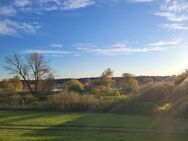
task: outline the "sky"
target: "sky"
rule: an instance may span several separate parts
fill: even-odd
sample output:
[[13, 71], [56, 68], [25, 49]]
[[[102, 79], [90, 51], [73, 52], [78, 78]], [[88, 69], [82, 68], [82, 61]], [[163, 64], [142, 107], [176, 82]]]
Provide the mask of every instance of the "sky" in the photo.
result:
[[33, 52], [38, 52], [42, 54], [50, 60], [50, 64], [54, 71], [56, 78], [71, 78], [92, 77], [99, 76], [105, 69], [110, 68], [114, 71], [114, 76], [120, 76], [124, 73], [131, 73], [135, 75], [175, 75], [183, 71], [188, 65], [188, 12], [188, 0], [0, 0], [0, 79], [11, 77], [4, 69], [5, 63], [5, 58], [16, 53], [24, 56]]

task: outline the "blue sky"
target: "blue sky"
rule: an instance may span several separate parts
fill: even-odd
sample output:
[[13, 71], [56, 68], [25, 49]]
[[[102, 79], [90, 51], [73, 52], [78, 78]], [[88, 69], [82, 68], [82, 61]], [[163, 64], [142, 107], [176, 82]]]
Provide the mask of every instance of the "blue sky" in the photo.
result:
[[56, 78], [83, 77], [88, 77], [99, 76], [106, 68], [110, 67], [114, 72], [114, 76], [119, 76], [125, 72], [132, 73], [136, 75], [168, 75], [177, 74], [183, 71], [188, 65], [188, 48], [187, 44], [188, 32], [188, 0], [7, 0], [0, 0], [0, 65], [1, 79], [9, 76], [3, 68], [4, 64], [4, 58], [15, 53], [19, 53], [23, 56], [34, 51], [40, 52], [50, 59], [50, 63], [56, 73]]

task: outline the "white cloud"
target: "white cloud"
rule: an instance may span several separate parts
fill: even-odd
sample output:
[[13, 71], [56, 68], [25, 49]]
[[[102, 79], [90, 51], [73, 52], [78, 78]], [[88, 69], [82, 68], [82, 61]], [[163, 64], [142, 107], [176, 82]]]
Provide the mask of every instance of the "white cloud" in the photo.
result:
[[[53, 56], [58, 57], [64, 56], [65, 55], [69, 55], [80, 56], [84, 54], [91, 54], [103, 56], [110, 56], [123, 55], [133, 53], [144, 53], [151, 52], [166, 51], [170, 49], [172, 49], [178, 46], [182, 41], [182, 39], [174, 39], [176, 40], [164, 41], [163, 40], [155, 43], [151, 43], [147, 45], [144, 46], [146, 47], [129, 47], [124, 43], [119, 43], [107, 46], [102, 48], [93, 44], [88, 43], [80, 44], [76, 44], [74, 45], [75, 49], [71, 51], [58, 50], [54, 49], [41, 49], [36, 50], [30, 49], [23, 51], [22, 53], [26, 54], [34, 52], [38, 52], [44, 54]], [[49, 46], [54, 47], [61, 47], [61, 44], [52, 44]]]
[[3, 6], [5, 7], [0, 7], [0, 16], [8, 16], [16, 14], [17, 12], [13, 7], [9, 7]]
[[104, 55], [108, 56], [115, 55], [122, 55], [132, 53], [142, 53], [146, 52], [161, 51], [168, 50], [168, 48], [167, 47], [155, 46], [149, 47], [149, 46], [141, 48], [135, 48], [127, 47], [126, 44], [119, 43], [114, 45], [113, 45], [109, 47], [103, 48], [101, 48], [91, 44], [80, 44], [76, 45], [76, 48], [80, 51], [84, 52], [85, 53], [92, 53], [98, 55]]
[[62, 3], [62, 0], [38, 0], [39, 3], [44, 4], [49, 3], [53, 3], [59, 5], [63, 4]]
[[154, 14], [157, 16], [165, 17], [168, 21], [177, 22], [187, 21], [188, 19], [188, 15], [182, 14], [178, 14], [170, 12], [159, 12]]
[[50, 47], [57, 48], [62, 48], [64, 46], [61, 44], [51, 44]]
[[166, 11], [177, 13], [187, 12], [188, 10], [188, 2], [185, 0], [165, 0], [165, 1], [161, 6], [161, 10]]
[[143, 3], [156, 1], [154, 0], [128, 0], [128, 2], [137, 3]]
[[[41, 14], [46, 11], [58, 11], [72, 10], [82, 8], [95, 4], [95, 0], [11, 0], [13, 1], [8, 1], [5, 3], [0, 1], [0, 35], [5, 35], [14, 36], [15, 34], [22, 33], [34, 33], [41, 27], [38, 25], [30, 23], [26, 23], [22, 21], [19, 20], [21, 19], [25, 19], [27, 18], [27, 14]], [[15, 20], [13, 21], [12, 22], [12, 17], [9, 16], [14, 16]], [[22, 18], [22, 13], [25, 16], [23, 17]]]
[[163, 40], [155, 43], [151, 43], [147, 46], [155, 47], [159, 47], [168, 46], [172, 46], [177, 45], [182, 42], [182, 39], [174, 39], [176, 40], [167, 41], [163, 41]]
[[71, 10], [85, 7], [95, 4], [95, 1], [93, 0], [68, 0], [64, 2], [63, 5], [64, 6], [63, 9], [66, 10]]
[[176, 30], [188, 30], [188, 25], [184, 24], [188, 21], [188, 1], [186, 0], [166, 0], [161, 4], [160, 9], [160, 11], [153, 14], [157, 16], [164, 17], [168, 22], [169, 23], [164, 23], [159, 26], [165, 29]]
[[21, 52], [24, 54], [29, 54], [35, 52], [37, 52], [45, 55], [49, 55], [55, 57], [62, 57], [66, 55], [69, 55], [80, 56], [80, 53], [78, 52], [69, 51], [55, 50], [45, 50], [35, 49], [37, 50], [33, 49], [28, 49], [24, 51]]
[[22, 52], [23, 53], [28, 54], [29, 53], [38, 52], [42, 54], [68, 54], [72, 53], [67, 51], [53, 50], [35, 50], [29, 49]]
[[20, 7], [24, 7], [29, 5], [30, 3], [31, 5], [31, 1], [27, 0], [15, 0], [15, 6]]
[[21, 23], [9, 20], [3, 20], [5, 21], [0, 21], [0, 35], [4, 35], [15, 36], [16, 34], [23, 33], [35, 33], [37, 29], [38, 30], [40, 27], [40, 25], [34, 24], [25, 23]]
[[[66, 10], [72, 10], [86, 7], [92, 5], [94, 5], [96, 2], [96, 0], [13, 0], [13, 2], [1, 3], [0, 1], [0, 15], [6, 15], [4, 16], [15, 14], [21, 12], [28, 12], [28, 11], [32, 13], [41, 13], [45, 11], [49, 11]], [[28, 10], [29, 9], [31, 10]]]
[[165, 0], [165, 2], [163, 2], [160, 9], [161, 9], [161, 11], [156, 13], [155, 14], [155, 15], [160, 16], [165, 18], [169, 21], [178, 22], [187, 21], [188, 19], [188, 2], [184, 0]]
[[166, 24], [161, 24], [160, 26], [163, 28], [177, 30], [188, 30], [188, 26], [182, 23], [170, 23]]

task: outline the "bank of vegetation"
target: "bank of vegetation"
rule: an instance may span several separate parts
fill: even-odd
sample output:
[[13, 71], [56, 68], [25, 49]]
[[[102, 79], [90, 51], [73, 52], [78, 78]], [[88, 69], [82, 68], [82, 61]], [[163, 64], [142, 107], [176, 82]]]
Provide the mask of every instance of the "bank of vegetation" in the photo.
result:
[[48, 110], [71, 111], [103, 112], [108, 112], [132, 114], [163, 115], [184, 116], [188, 116], [188, 83], [187, 78], [188, 74], [187, 70], [180, 75], [171, 77], [170, 81], [168, 80], [162, 79], [156, 82], [151, 79], [144, 79], [144, 78], [140, 80], [132, 74], [126, 73], [122, 74], [122, 76], [117, 79], [113, 79], [113, 71], [109, 68], [104, 71], [98, 78], [92, 79], [85, 79], [82, 82], [77, 79], [71, 79], [62, 83], [57, 84], [63, 86], [61, 90], [56, 91], [57, 80], [56, 82], [52, 68], [50, 68], [49, 63], [44, 56], [38, 53], [33, 53], [22, 59], [19, 55], [16, 55], [6, 58], [6, 64], [5, 69], [15, 76], [10, 79], [5, 79], [0, 82], [0, 109], [33, 109]]

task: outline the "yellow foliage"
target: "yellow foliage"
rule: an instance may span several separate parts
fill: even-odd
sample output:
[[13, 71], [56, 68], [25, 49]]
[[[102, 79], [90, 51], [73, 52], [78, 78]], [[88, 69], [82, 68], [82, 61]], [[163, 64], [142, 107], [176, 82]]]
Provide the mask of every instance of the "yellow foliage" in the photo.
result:
[[158, 111], [162, 112], [165, 111], [169, 110], [171, 107], [171, 103], [165, 103], [163, 104], [158, 107]]

